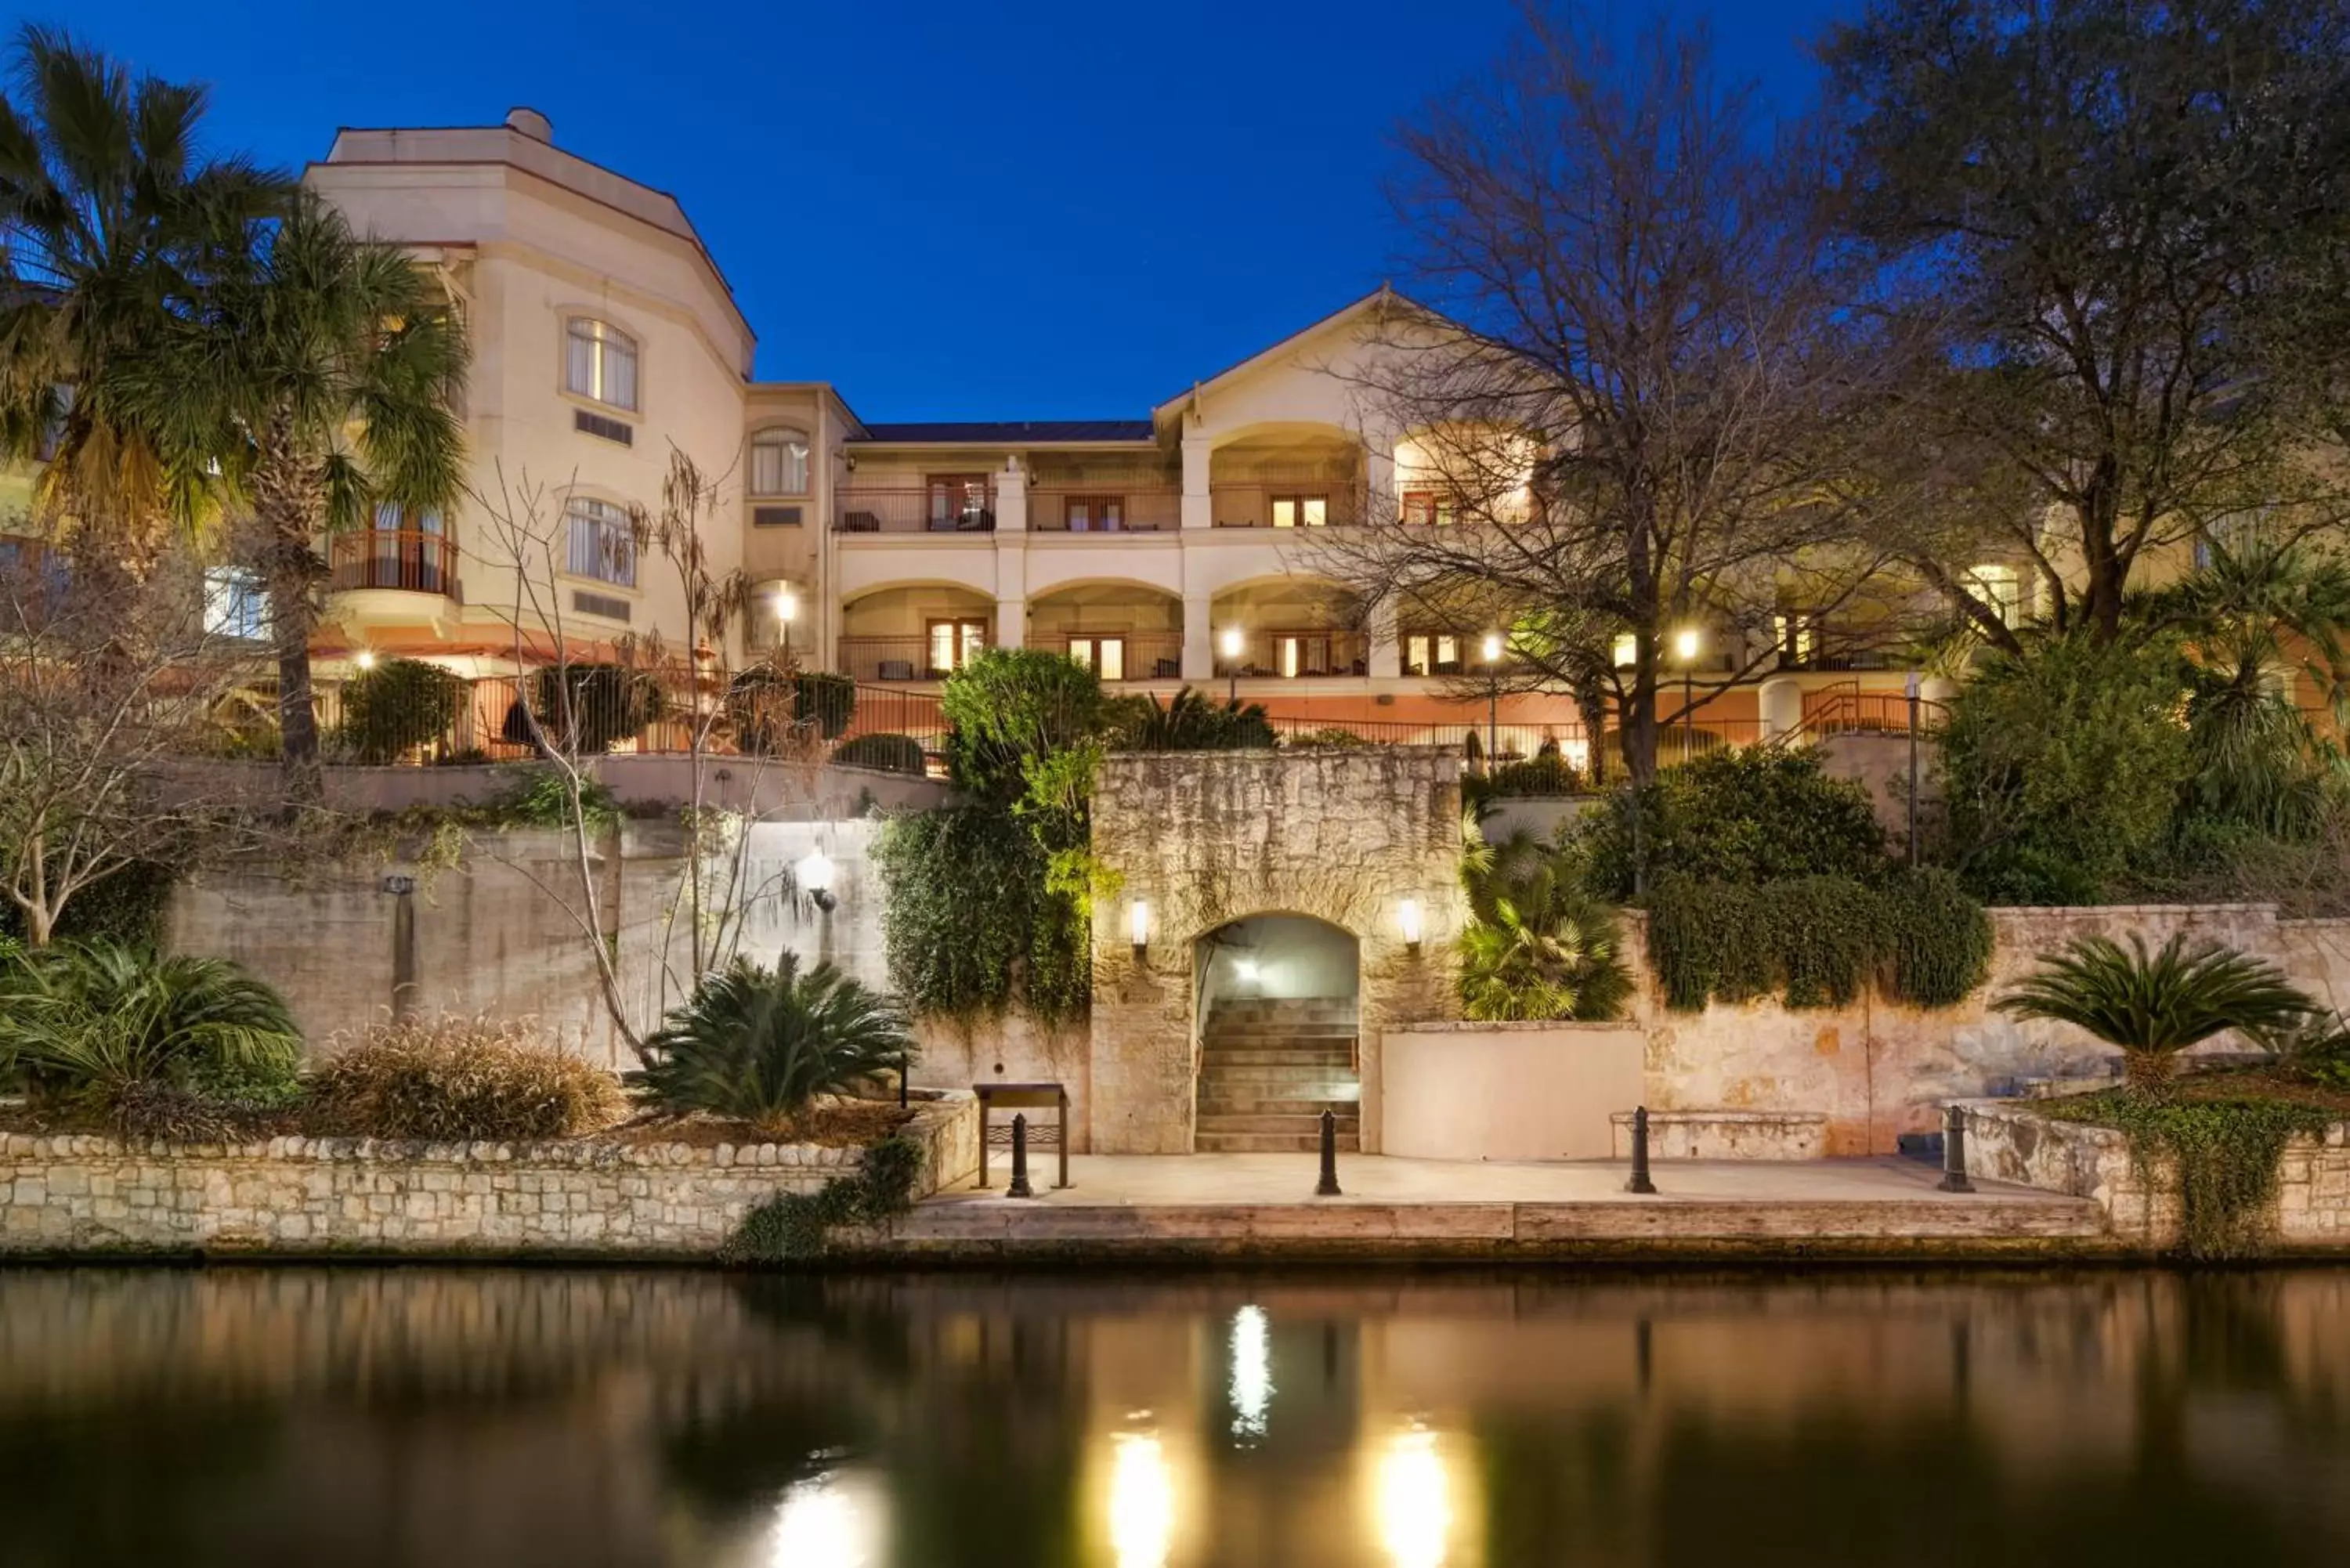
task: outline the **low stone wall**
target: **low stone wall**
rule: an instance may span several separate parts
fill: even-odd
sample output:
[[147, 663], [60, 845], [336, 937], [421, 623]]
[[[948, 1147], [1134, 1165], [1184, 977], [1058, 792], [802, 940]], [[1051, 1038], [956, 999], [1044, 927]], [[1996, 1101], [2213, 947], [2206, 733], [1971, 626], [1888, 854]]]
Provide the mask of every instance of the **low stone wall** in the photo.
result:
[[[1648, 1113], [1650, 1156], [1654, 1159], [1757, 1160], [1810, 1160], [1826, 1158], [1827, 1117], [1816, 1113], [1700, 1110]], [[1620, 1111], [1611, 1115], [1611, 1158], [1630, 1158], [1633, 1113]]]
[[[2106, 1211], [2116, 1236], [2134, 1244], [2164, 1250], [2178, 1244], [2184, 1229], [2178, 1176], [2173, 1162], [2164, 1158], [2140, 1167], [2125, 1135], [2113, 1129], [2056, 1120], [2014, 1102], [1980, 1101], [1964, 1103], [1970, 1175], [2094, 1199]], [[2350, 1248], [2350, 1123], [2336, 1123], [2321, 1137], [2297, 1137], [2288, 1143], [2281, 1163], [2278, 1199], [2268, 1221], [2272, 1233], [2286, 1248]]]
[[[436, 1143], [393, 1140], [283, 1137], [243, 1145], [170, 1145], [90, 1136], [0, 1136], [0, 1253], [381, 1253], [534, 1255], [710, 1255], [730, 1238], [750, 1207], [780, 1192], [808, 1192], [857, 1167], [862, 1150], [806, 1145], [622, 1145], [598, 1141]], [[966, 1092], [944, 1094], [920, 1106], [905, 1131], [924, 1151], [917, 1197], [975, 1174], [978, 1161], [977, 1102]]]
[[1363, 1112], [1364, 1151], [1420, 1158], [1521, 1160], [1599, 1158], [1607, 1156], [1609, 1110], [1637, 1103], [1641, 1089], [1643, 1032], [1630, 1024], [1462, 1023], [1421, 1024], [1383, 1033], [1376, 1075], [1366, 1063], [1365, 1083], [1379, 1087], [1376, 1099], [1367, 1093]]

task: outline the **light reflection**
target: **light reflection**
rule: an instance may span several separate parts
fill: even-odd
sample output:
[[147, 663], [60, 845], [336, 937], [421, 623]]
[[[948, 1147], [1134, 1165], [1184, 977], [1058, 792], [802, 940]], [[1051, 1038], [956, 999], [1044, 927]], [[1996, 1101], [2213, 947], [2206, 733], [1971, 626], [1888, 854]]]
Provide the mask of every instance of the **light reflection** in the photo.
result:
[[1446, 1562], [1453, 1515], [1447, 1471], [1433, 1432], [1417, 1428], [1390, 1437], [1377, 1466], [1376, 1505], [1381, 1542], [1395, 1568], [1441, 1568]]
[[777, 1506], [775, 1521], [767, 1544], [766, 1561], [775, 1568], [806, 1568], [814, 1563], [829, 1568], [868, 1568], [881, 1563], [883, 1505], [872, 1478], [835, 1472], [820, 1475], [790, 1486]]
[[1161, 1442], [1156, 1433], [1117, 1433], [1112, 1435], [1113, 1455], [1108, 1506], [1109, 1532], [1117, 1568], [1163, 1568], [1170, 1550], [1174, 1509], [1172, 1477]]
[[1231, 1371], [1229, 1395], [1234, 1412], [1231, 1433], [1238, 1439], [1261, 1438], [1266, 1432], [1270, 1400], [1274, 1391], [1270, 1365], [1268, 1322], [1263, 1308], [1252, 1303], [1242, 1306], [1234, 1313], [1230, 1337]]

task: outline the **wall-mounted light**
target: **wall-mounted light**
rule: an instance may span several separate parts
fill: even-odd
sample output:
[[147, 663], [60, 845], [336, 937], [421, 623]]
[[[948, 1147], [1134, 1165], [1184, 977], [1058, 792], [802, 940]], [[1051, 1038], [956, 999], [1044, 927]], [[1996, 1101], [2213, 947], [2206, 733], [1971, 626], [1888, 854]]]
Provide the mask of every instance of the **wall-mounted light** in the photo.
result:
[[798, 605], [795, 594], [787, 587], [778, 590], [775, 597], [775, 613], [779, 621], [787, 626], [796, 619]]
[[1139, 963], [1145, 958], [1149, 940], [1149, 915], [1148, 903], [1138, 898], [1129, 903], [1128, 913], [1129, 937], [1135, 959]]
[[1419, 900], [1407, 898], [1401, 901], [1399, 911], [1399, 928], [1408, 951], [1417, 954], [1421, 945], [1423, 933], [1422, 912]]
[[835, 864], [820, 848], [815, 848], [795, 865], [795, 875], [800, 890], [808, 896], [819, 910], [829, 912], [837, 907], [837, 898], [832, 890], [837, 870]]

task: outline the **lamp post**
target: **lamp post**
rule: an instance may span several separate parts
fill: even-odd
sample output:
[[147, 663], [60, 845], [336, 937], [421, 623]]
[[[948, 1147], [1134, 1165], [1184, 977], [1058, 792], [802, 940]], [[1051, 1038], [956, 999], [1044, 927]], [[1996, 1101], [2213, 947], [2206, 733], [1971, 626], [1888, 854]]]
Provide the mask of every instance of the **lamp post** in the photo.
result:
[[1908, 716], [1908, 770], [1906, 807], [1907, 857], [1908, 865], [1914, 868], [1918, 863], [1918, 732], [1921, 705], [1921, 677], [1913, 670], [1907, 676], [1905, 685]]
[[792, 627], [796, 616], [797, 603], [795, 594], [787, 586], [779, 589], [775, 599], [775, 613], [781, 628], [781, 644], [785, 666], [790, 664]]
[[1482, 650], [1488, 672], [1489, 703], [1488, 768], [1498, 765], [1498, 670], [1503, 645], [1502, 637], [1496, 633], [1489, 633], [1483, 638]]
[[1243, 636], [1240, 628], [1233, 626], [1225, 628], [1220, 637], [1220, 649], [1227, 664], [1228, 675], [1228, 699], [1232, 705], [1237, 707], [1237, 684], [1238, 664], [1243, 647]]
[[1694, 755], [1693, 667], [1700, 649], [1700, 634], [1696, 627], [1684, 627], [1676, 633], [1675, 649], [1684, 669], [1684, 694], [1685, 762]]

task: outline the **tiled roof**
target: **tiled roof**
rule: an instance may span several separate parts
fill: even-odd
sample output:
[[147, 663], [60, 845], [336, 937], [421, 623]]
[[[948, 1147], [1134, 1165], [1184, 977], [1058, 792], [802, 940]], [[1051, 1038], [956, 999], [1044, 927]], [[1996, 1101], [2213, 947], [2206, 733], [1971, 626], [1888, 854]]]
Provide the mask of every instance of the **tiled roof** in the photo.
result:
[[1020, 421], [938, 421], [866, 424], [865, 441], [880, 443], [960, 442], [1015, 444], [1022, 443], [1141, 441], [1154, 439], [1153, 421], [1139, 420]]

